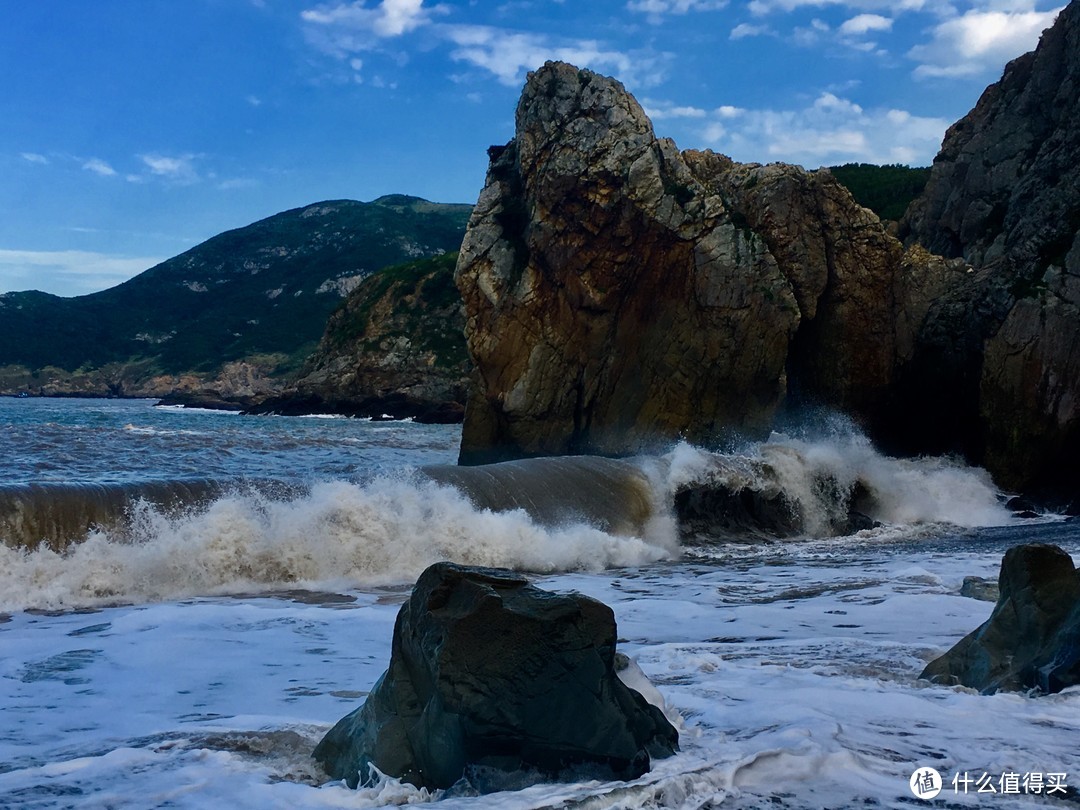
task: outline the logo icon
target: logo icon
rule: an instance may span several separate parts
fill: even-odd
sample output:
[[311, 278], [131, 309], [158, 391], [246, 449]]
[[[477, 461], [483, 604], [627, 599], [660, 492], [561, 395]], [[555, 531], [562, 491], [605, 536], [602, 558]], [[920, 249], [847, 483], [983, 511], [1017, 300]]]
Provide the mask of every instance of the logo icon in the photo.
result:
[[942, 778], [937, 770], [927, 767], [920, 767], [913, 772], [909, 780], [909, 786], [914, 796], [919, 799], [926, 800], [932, 799], [938, 795], [942, 788]]

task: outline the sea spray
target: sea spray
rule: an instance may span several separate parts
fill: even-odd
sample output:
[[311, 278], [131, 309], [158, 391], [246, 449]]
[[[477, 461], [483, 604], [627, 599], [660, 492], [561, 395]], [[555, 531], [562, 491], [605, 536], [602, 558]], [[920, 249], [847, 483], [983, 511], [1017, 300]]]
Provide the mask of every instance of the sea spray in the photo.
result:
[[[831, 430], [824, 436], [798, 438], [774, 432], [765, 442], [748, 443], [730, 452], [716, 453], [681, 442], [662, 457], [640, 461], [657, 490], [665, 491], [668, 502], [694, 488], [737, 494], [752, 493], [757, 501], [770, 504], [774, 511], [790, 510], [792, 530], [781, 534], [824, 537], [847, 533], [854, 512], [892, 528], [940, 524], [964, 527], [1004, 525], [1013, 519], [987, 472], [950, 458], [922, 457], [907, 460], [880, 454], [865, 435], [851, 427], [846, 431]], [[745, 525], [745, 539], [758, 539], [761, 526]], [[763, 519], [761, 515], [741, 516], [743, 520]]]
[[674, 556], [673, 539], [617, 536], [583, 524], [541, 527], [522, 510], [499, 512], [477, 509], [458, 490], [418, 478], [393, 477], [361, 485], [338, 481], [315, 484], [303, 497], [282, 501], [253, 493], [229, 495], [179, 514], [168, 514], [147, 503], [140, 504], [122, 531], [97, 530], [60, 553], [44, 546], [31, 551], [0, 546], [0, 609], [62, 608], [122, 601], [155, 601], [188, 596], [266, 590], [284, 585], [319, 588], [395, 584], [412, 581], [429, 564], [441, 560], [546, 573], [643, 564]]
[[[886, 525], [891, 533], [942, 524], [969, 527], [1001, 525], [1013, 520], [986, 473], [946, 458], [895, 459], [880, 455], [863, 435], [850, 430], [815, 439], [780, 435], [727, 453], [713, 453], [683, 443], [662, 456], [619, 461], [586, 457], [526, 460], [468, 473], [445, 467], [447, 483], [462, 475], [473, 482], [459, 490], [418, 473], [377, 478], [365, 484], [331, 480], [276, 495], [256, 488], [213, 496], [207, 501], [169, 509], [144, 498], [126, 506], [122, 520], [108, 522], [50, 547], [20, 548], [8, 538], [0, 550], [0, 609], [59, 608], [123, 601], [153, 601], [199, 595], [272, 590], [279, 587], [340, 588], [408, 583], [428, 565], [441, 559], [544, 573], [638, 565], [679, 556], [678, 530], [671, 506], [678, 491], [701, 485], [756, 492], [797, 513], [799, 535], [822, 537], [848, 533], [843, 520], [853, 508]], [[481, 499], [483, 475], [499, 486], [491, 504]], [[550, 497], [569, 481], [574, 497]], [[741, 540], [761, 537], [747, 530]]]

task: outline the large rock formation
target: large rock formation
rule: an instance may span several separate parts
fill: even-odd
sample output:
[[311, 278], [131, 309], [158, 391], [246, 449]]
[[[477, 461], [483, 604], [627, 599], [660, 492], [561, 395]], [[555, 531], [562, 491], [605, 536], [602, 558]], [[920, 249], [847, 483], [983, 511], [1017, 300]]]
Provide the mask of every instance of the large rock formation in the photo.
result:
[[1080, 682], [1080, 577], [1069, 555], [1056, 545], [1030, 544], [1009, 549], [1004, 556], [999, 577], [999, 597], [991, 616], [986, 622], [925, 668], [921, 677], [948, 684], [960, 684], [988, 693], [1004, 690], [1038, 690], [1049, 694]]
[[476, 369], [464, 427], [461, 461], [473, 463], [523, 456], [583, 452], [622, 454], [679, 436], [708, 443], [731, 431], [763, 432], [788, 396], [849, 409], [872, 420], [885, 409], [898, 364], [912, 354], [914, 337], [931, 299], [961, 280], [961, 272], [919, 249], [906, 253], [872, 213], [859, 207], [830, 174], [781, 165], [740, 165], [710, 152], [679, 152], [671, 140], [657, 139], [643, 110], [618, 82], [562, 63], [549, 63], [529, 77], [517, 110], [516, 136], [507, 146], [490, 150], [491, 166], [461, 250], [456, 276], [466, 306], [466, 337]]
[[[1064, 489], [1080, 487], [1080, 467], [1074, 463], [1080, 447], [1080, 185], [1080, 3], [1075, 0], [1064, 9], [1035, 50], [1009, 63], [1000, 82], [990, 86], [970, 113], [948, 130], [923, 197], [911, 205], [900, 231], [907, 238], [945, 256], [962, 256], [979, 270], [934, 306], [920, 335], [920, 350], [904, 376], [903, 398], [896, 421], [908, 449], [939, 451], [958, 447], [987, 465], [1004, 485]], [[939, 425], [937, 435], [926, 435], [926, 425]]]
[[611, 609], [597, 601], [577, 594], [560, 595], [540, 590], [514, 572], [437, 563], [421, 574], [408, 602], [400, 609], [395, 627], [390, 665], [361, 708], [340, 720], [313, 752], [331, 776], [354, 786], [370, 777], [369, 766], [422, 787], [447, 789], [465, 777], [473, 788], [484, 792], [549, 779], [632, 779], [649, 770], [651, 757], [666, 757], [678, 750], [678, 735], [661, 710], [621, 682], [615, 673], [616, 626]]
[[469, 364], [462, 334], [464, 323], [461, 301], [452, 279], [457, 254], [453, 253], [386, 269], [362, 282], [331, 317], [319, 346], [309, 359], [299, 379], [284, 390], [249, 409], [249, 413], [331, 413], [368, 417], [412, 418], [424, 422], [461, 422], [468, 381]]

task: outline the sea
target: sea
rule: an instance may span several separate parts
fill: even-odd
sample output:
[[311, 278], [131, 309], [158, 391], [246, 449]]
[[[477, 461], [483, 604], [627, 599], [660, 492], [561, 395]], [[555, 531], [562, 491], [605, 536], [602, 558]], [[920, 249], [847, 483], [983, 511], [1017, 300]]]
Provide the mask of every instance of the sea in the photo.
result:
[[[154, 401], [0, 398], [0, 808], [360, 808], [428, 802], [441, 808], [858, 808], [1074, 806], [1080, 798], [1080, 687], [1049, 695], [991, 694], [919, 681], [922, 668], [989, 617], [993, 603], [960, 594], [966, 576], [995, 581], [1004, 550], [1021, 542], [1053, 542], [1080, 559], [1080, 524], [1051, 513], [1027, 520], [1012, 513], [986, 473], [950, 458], [889, 459], [843, 419], [826, 430], [793, 431], [711, 452], [682, 443], [624, 463], [568, 457], [455, 474], [459, 427], [338, 418], [261, 416], [154, 406]], [[617, 615], [619, 646], [656, 688], [641, 686], [679, 725], [681, 751], [635, 781], [544, 784], [486, 795], [421, 790], [387, 776], [358, 791], [325, 777], [309, 755], [335, 721], [356, 708], [388, 665], [394, 618], [418, 573], [437, 560], [514, 568], [549, 590], [582, 592], [608, 603]], [[752, 535], [707, 541], [680, 540], [670, 508], [673, 490], [701, 478], [758, 475], [765, 465], [806, 516], [806, 535], [778, 541]], [[824, 536], [832, 499], [821, 473], [843, 488], [862, 486], [877, 525], [840, 538]]]

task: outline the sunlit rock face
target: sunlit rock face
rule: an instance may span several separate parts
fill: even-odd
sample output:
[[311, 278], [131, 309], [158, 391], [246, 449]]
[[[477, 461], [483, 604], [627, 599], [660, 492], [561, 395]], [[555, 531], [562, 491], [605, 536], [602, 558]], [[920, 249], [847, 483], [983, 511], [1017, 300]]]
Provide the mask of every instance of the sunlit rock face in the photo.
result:
[[736, 431], [749, 436], [767, 431], [780, 407], [792, 399], [835, 406], [874, 420], [884, 410], [898, 365], [912, 354], [914, 337], [931, 300], [963, 277], [954, 266], [917, 248], [909, 252], [827, 172], [782, 165], [741, 165], [712, 152], [678, 151], [673, 141], [657, 138], [644, 111], [619, 82], [563, 63], [549, 63], [529, 76], [517, 109], [515, 139], [490, 151], [491, 165], [462, 247], [455, 277], [465, 302], [467, 341], [475, 369], [462, 440], [461, 462], [478, 463], [525, 456], [577, 453], [626, 454], [678, 437], [708, 443]]

